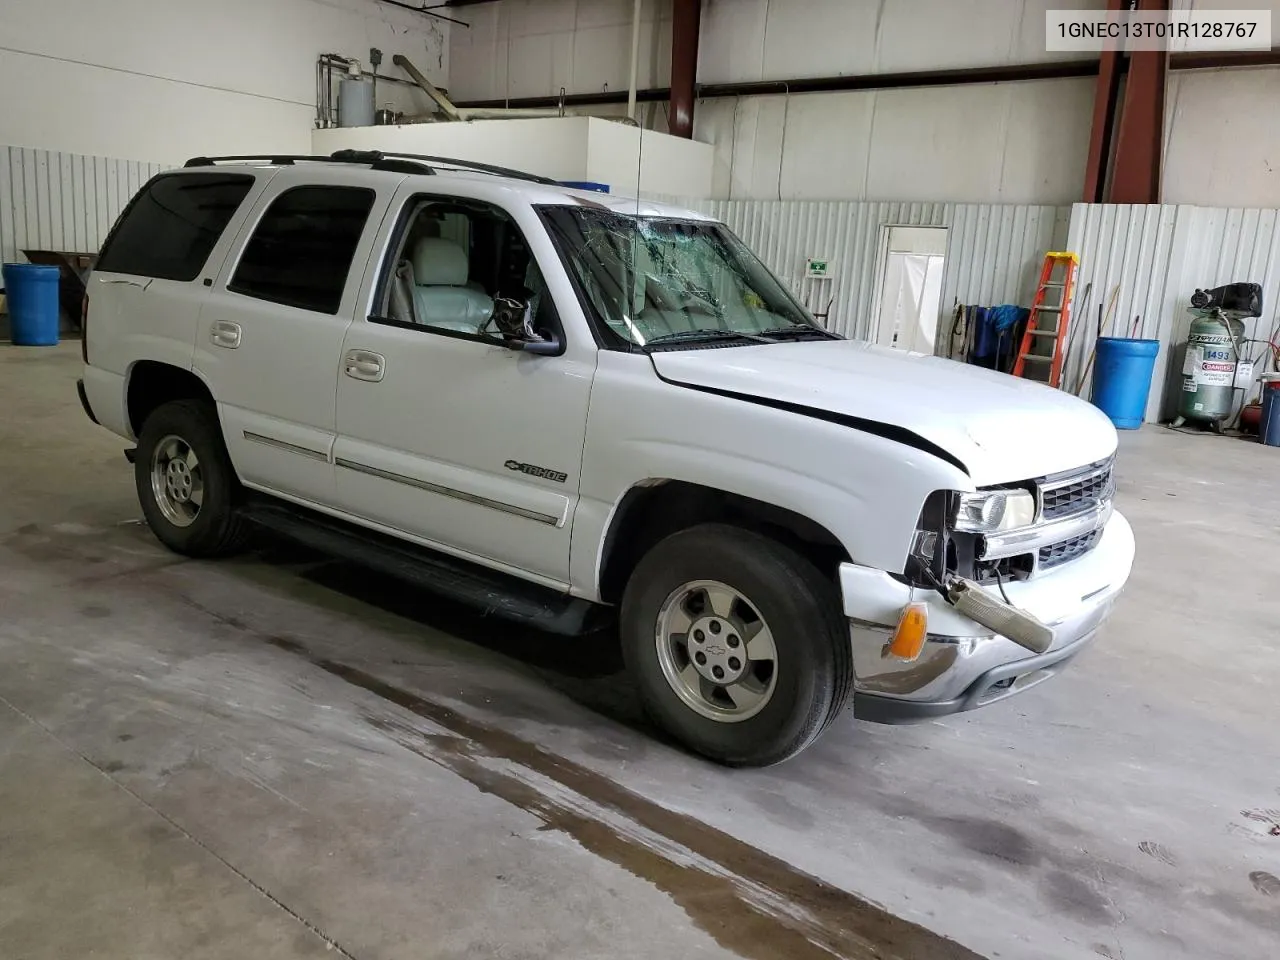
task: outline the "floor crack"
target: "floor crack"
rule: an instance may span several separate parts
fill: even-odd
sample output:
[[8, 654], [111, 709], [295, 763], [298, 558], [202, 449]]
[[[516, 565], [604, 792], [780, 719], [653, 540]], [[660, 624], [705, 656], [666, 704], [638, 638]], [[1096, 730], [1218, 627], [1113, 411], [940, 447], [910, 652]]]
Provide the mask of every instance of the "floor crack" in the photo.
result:
[[356, 956], [326, 932], [293, 909], [199, 838], [143, 797], [113, 777], [103, 767], [57, 735], [54, 731], [1, 695], [0, 703], [38, 729], [64, 749], [86, 763], [116, 787], [153, 814], [174, 828], [185, 838], [220, 863], [260, 895], [323, 941], [329, 949], [347, 960], [359, 960]]

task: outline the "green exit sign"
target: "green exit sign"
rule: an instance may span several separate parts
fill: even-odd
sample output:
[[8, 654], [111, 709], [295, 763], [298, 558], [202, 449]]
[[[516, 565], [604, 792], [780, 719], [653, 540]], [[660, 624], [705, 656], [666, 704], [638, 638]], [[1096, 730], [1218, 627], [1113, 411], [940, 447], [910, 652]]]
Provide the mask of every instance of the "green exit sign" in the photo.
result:
[[824, 279], [831, 278], [829, 260], [825, 258], [808, 258], [806, 262], [806, 270], [805, 277], [811, 279]]

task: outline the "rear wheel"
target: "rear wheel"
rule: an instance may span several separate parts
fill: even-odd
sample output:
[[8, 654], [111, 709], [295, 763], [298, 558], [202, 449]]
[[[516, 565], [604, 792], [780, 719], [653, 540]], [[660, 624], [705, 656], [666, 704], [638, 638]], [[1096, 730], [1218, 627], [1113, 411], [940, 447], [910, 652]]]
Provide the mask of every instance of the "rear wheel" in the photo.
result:
[[239, 488], [213, 409], [203, 401], [185, 400], [163, 404], [148, 416], [140, 433], [135, 461], [135, 482], [144, 517], [159, 540], [174, 552], [199, 557], [221, 556], [235, 551], [243, 545], [246, 529], [237, 514], [236, 504]]
[[755, 767], [780, 762], [804, 749], [844, 708], [852, 689], [853, 674], [850, 642], [835, 588], [808, 560], [786, 546], [754, 532], [721, 525], [703, 525], [672, 535], [655, 546], [639, 563], [625, 590], [621, 619], [623, 653], [647, 709], [656, 722], [692, 750], [725, 764]]

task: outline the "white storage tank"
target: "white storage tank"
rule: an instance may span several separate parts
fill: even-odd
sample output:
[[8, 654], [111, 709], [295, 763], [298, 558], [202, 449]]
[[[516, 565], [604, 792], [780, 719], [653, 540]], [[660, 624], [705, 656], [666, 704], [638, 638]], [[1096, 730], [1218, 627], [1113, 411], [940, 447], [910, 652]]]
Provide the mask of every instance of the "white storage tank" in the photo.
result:
[[372, 127], [375, 121], [375, 105], [373, 84], [363, 78], [343, 77], [339, 84], [338, 118], [340, 127]]

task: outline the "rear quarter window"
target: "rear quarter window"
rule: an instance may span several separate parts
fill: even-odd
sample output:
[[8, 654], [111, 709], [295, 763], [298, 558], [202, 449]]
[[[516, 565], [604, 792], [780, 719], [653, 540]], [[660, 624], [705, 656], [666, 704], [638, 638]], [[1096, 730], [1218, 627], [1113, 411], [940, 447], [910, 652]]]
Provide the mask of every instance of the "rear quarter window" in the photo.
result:
[[253, 185], [253, 176], [216, 173], [204, 174], [168, 174], [153, 178], [132, 200], [113, 229], [102, 250], [95, 268], [100, 271], [180, 281], [193, 281], [204, 267], [213, 248]]

